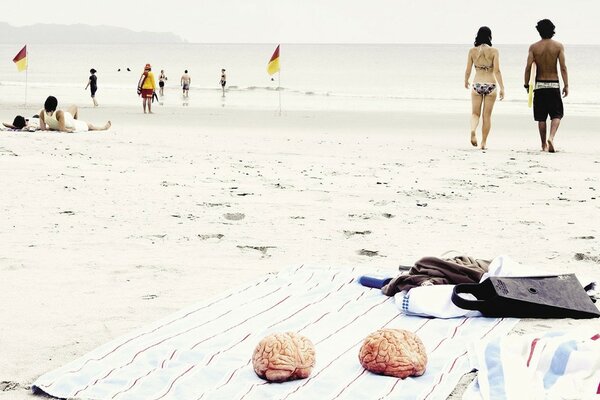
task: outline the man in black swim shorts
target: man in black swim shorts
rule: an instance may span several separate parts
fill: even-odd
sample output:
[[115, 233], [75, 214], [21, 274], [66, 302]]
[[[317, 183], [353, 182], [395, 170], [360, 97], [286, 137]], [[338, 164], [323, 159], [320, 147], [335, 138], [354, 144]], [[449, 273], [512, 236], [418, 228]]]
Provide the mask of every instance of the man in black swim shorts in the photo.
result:
[[[529, 81], [533, 62], [536, 64], [536, 71], [533, 106], [534, 118], [537, 122], [543, 151], [555, 152], [554, 139], [564, 113], [557, 64], [560, 66], [561, 77], [563, 82], [562, 97], [566, 97], [569, 93], [568, 76], [563, 45], [553, 39], [555, 27], [551, 20], [545, 19], [538, 22], [536, 27], [542, 39], [530, 46], [525, 73], [525, 89], [529, 88]], [[547, 125], [546, 121], [549, 116], [551, 123], [549, 136], [547, 140]]]
[[534, 105], [533, 103], [534, 120], [540, 122], [545, 122], [549, 116], [551, 120], [554, 119], [561, 119], [564, 114], [564, 110], [560, 90], [560, 85], [558, 80], [554, 81], [537, 80], [535, 83], [534, 92]]

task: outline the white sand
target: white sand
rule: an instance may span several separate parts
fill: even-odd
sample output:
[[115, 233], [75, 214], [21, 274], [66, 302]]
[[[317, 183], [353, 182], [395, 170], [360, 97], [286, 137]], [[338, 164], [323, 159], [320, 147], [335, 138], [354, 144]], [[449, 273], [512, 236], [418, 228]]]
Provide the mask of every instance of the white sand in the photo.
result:
[[[265, 273], [300, 264], [389, 266], [392, 275], [399, 264], [410, 265], [420, 257], [455, 250], [484, 259], [507, 253], [518, 261], [555, 272], [579, 271], [600, 281], [600, 254], [598, 218], [600, 206], [600, 117], [567, 116], [556, 140], [557, 154], [540, 153], [536, 128], [530, 117], [498, 113], [486, 153], [469, 146], [468, 115], [337, 112], [286, 112], [280, 118], [275, 111], [210, 110], [156, 107], [156, 115], [143, 115], [140, 107], [82, 109], [80, 118], [99, 124], [111, 118], [114, 127], [107, 134], [0, 133], [0, 208], [3, 216], [0, 232], [0, 380], [0, 399], [30, 399], [27, 389], [35, 378], [126, 332]], [[597, 320], [532, 320], [519, 323], [515, 333], [583, 324], [600, 324]], [[0, 117], [8, 122], [20, 109], [5, 106]]]

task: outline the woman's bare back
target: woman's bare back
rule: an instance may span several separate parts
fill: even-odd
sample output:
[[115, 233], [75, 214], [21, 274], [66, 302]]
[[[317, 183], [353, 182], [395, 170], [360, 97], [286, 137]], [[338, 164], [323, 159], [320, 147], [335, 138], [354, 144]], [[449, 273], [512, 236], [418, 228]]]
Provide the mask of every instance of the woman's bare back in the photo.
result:
[[479, 46], [474, 47], [470, 50], [470, 54], [475, 70], [474, 82], [483, 83], [497, 83], [494, 74], [494, 67], [497, 50], [487, 45], [483, 44]]

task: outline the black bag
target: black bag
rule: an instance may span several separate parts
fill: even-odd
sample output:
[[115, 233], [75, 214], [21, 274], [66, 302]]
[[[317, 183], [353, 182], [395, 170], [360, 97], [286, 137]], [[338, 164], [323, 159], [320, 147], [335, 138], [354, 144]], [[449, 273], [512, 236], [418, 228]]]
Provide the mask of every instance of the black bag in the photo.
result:
[[[451, 299], [454, 304], [463, 309], [480, 311], [485, 317], [550, 318], [595, 318], [600, 317], [600, 312], [594, 304], [574, 274], [528, 277], [491, 277], [478, 284], [459, 284], [454, 287]], [[469, 293], [475, 296], [478, 300], [468, 300], [460, 296], [459, 293]]]

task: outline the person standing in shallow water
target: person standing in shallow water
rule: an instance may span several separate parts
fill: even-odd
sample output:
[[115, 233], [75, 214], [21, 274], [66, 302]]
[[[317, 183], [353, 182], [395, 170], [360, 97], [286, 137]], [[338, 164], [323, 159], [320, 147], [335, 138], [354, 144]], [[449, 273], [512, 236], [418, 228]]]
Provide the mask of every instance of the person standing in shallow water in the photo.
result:
[[222, 97], [225, 97], [225, 93], [226, 79], [227, 81], [226, 76], [225, 69], [222, 69], [221, 72], [220, 84], [222, 88]]
[[93, 68], [91, 69], [90, 70], [90, 76], [87, 84], [84, 90], [87, 90], [88, 87], [90, 87], [91, 95], [91, 97], [93, 101], [94, 107], [97, 107], [98, 105], [95, 95], [97, 90], [97, 76], [95, 75], [97, 71]]
[[180, 85], [181, 83], [183, 97], [185, 98], [189, 97], [189, 91], [191, 83], [191, 77], [188, 72], [188, 70], [185, 70], [184, 73], [181, 78]]
[[159, 77], [159, 93], [162, 98], [164, 95], [164, 91], [165, 81], [168, 80], [168, 79], [165, 74], [164, 70], [161, 70]]
[[[471, 89], [471, 100], [472, 104], [471, 123], [471, 144], [476, 147], [478, 146], [476, 132], [480, 119], [483, 113], [481, 150], [486, 150], [488, 136], [491, 129], [491, 115], [497, 97], [502, 101], [504, 97], [504, 86], [499, 64], [499, 53], [497, 49], [493, 48], [491, 43], [492, 35], [490, 28], [484, 26], [479, 29], [474, 43], [474, 47], [469, 50], [464, 84], [466, 89]], [[469, 82], [470, 75], [474, 66], [475, 74], [472, 86]]]
[[[558, 62], [563, 83], [562, 96], [566, 97], [569, 93], [568, 73], [565, 58], [564, 45], [552, 39], [555, 33], [555, 26], [550, 20], [545, 19], [538, 22], [536, 27], [542, 39], [530, 46], [525, 71], [525, 88], [528, 90], [532, 64], [536, 63], [536, 70], [533, 105], [534, 120], [538, 122], [538, 126], [541, 142], [542, 151], [555, 152], [554, 139], [564, 113], [557, 67]], [[551, 121], [550, 132], [547, 140], [547, 119], [549, 115]]]

